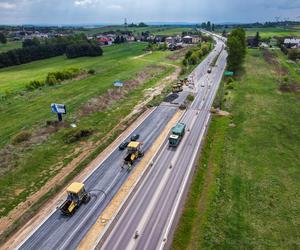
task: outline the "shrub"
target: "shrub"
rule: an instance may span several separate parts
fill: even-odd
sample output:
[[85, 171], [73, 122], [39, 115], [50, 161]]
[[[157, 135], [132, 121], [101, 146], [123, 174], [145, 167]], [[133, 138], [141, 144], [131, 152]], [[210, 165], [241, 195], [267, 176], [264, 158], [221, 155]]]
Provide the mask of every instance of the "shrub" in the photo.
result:
[[64, 141], [67, 143], [73, 143], [83, 138], [90, 136], [93, 132], [94, 131], [90, 128], [74, 128], [76, 129], [71, 129], [66, 132], [64, 136]]
[[300, 59], [300, 49], [290, 49], [288, 52], [288, 57], [290, 60], [297, 61], [295, 60]]
[[39, 88], [45, 85], [45, 83], [41, 81], [35, 80], [34, 80], [30, 82], [27, 84], [26, 84], [25, 88], [30, 91], [34, 90], [35, 89]]
[[231, 84], [230, 83], [234, 82], [234, 79], [231, 77], [230, 76], [227, 80], [227, 84]]
[[58, 82], [58, 81], [53, 73], [48, 73], [46, 80], [46, 84], [48, 84], [50, 86], [56, 85]]
[[31, 133], [28, 131], [24, 131], [26, 130], [22, 131], [15, 135], [12, 139], [12, 144], [15, 144], [13, 145], [21, 143], [25, 141], [28, 141], [31, 136]]
[[193, 102], [195, 98], [194, 96], [190, 94], [190, 95], [187, 96], [187, 100], [190, 102]]
[[95, 74], [95, 70], [93, 69], [89, 69], [88, 72], [88, 74]]

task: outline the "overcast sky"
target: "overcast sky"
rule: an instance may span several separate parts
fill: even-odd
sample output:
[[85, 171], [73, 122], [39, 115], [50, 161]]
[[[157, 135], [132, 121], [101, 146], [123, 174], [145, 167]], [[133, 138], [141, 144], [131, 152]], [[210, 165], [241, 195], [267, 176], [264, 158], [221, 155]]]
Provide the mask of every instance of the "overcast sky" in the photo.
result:
[[147, 22], [200, 22], [209, 20], [216, 23], [225, 22], [244, 22], [267, 21], [273, 21], [275, 16], [279, 16], [283, 19], [296, 20], [300, 21], [300, 0], [0, 0], [0, 24], [84, 24], [123, 23], [126, 16], [129, 23], [142, 21]]

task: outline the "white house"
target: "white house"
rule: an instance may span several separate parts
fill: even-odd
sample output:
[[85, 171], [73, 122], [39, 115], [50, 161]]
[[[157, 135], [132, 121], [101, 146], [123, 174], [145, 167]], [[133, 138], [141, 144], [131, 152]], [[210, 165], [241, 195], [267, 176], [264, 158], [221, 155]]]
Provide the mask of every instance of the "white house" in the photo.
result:
[[284, 45], [288, 48], [300, 48], [300, 39], [291, 38], [293, 39], [286, 38], [284, 41]]

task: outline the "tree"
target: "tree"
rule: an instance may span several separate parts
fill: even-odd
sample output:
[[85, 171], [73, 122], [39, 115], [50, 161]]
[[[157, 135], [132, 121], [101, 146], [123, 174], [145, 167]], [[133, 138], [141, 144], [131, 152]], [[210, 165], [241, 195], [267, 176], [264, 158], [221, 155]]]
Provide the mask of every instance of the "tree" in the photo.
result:
[[212, 22], [208, 21], [206, 26], [206, 30], [211, 31], [211, 23]]
[[214, 31], [215, 29], [215, 24], [212, 24], [212, 26], [211, 30]]
[[235, 71], [239, 70], [245, 57], [246, 53], [246, 35], [244, 30], [240, 28], [238, 28], [233, 30], [229, 36], [227, 41], [228, 53], [227, 62], [229, 71], [230, 70]]
[[40, 45], [40, 41], [36, 38], [32, 38], [34, 39], [25, 39], [22, 44], [23, 49], [24, 48], [27, 47], [38, 46]]
[[0, 42], [4, 44], [8, 43], [7, 42], [7, 39], [5, 35], [4, 34], [0, 32]]
[[244, 29], [240, 28], [238, 28], [234, 29], [231, 33], [230, 36], [234, 36], [237, 37], [239, 41], [243, 52], [243, 57], [241, 58], [244, 58], [246, 54], [246, 47], [247, 49], [246, 42], [246, 33]]
[[140, 22], [138, 25], [138, 27], [148, 27], [148, 25], [143, 22]]
[[227, 34], [225, 28], [222, 33], [223, 38], [224, 37], [227, 37]]
[[254, 47], [258, 47], [259, 46], [260, 38], [259, 32], [257, 32], [255, 37], [253, 41], [253, 45]]

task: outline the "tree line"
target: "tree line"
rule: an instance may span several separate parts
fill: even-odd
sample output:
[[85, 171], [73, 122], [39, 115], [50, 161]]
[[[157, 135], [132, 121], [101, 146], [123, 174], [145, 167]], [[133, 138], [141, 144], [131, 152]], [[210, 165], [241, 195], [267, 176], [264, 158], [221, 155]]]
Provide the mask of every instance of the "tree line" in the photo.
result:
[[246, 52], [246, 34], [243, 28], [237, 28], [233, 30], [232, 31], [228, 37], [227, 42], [228, 53], [227, 62], [228, 69], [232, 71], [236, 71], [240, 69], [245, 58]]
[[23, 41], [23, 47], [18, 49], [14, 49], [0, 54], [0, 68], [23, 64], [34, 61], [53, 57], [58, 56], [65, 54], [68, 58], [72, 58], [84, 56], [100, 56], [104, 53], [99, 45], [95, 42], [87, 40], [84, 35], [76, 35], [72, 36], [64, 37], [59, 37], [51, 39], [47, 39], [42, 43], [37, 39], [28, 39]]

